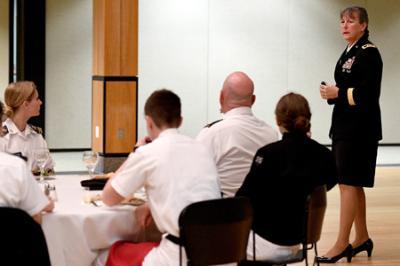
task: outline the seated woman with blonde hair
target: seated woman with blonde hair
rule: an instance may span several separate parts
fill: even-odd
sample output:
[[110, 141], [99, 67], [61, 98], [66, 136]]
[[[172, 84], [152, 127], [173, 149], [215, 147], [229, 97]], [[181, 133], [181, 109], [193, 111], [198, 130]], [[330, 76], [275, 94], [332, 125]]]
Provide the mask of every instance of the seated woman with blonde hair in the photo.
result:
[[[255, 240], [256, 260], [273, 260], [290, 259], [299, 251], [299, 243], [296, 239], [300, 239], [303, 231], [303, 223], [305, 216], [305, 205], [308, 195], [318, 186], [327, 185], [328, 189], [332, 188], [336, 181], [335, 161], [330, 150], [309, 137], [311, 114], [308, 102], [302, 95], [294, 93], [288, 93], [280, 99], [275, 109], [276, 121], [283, 136], [281, 140], [267, 145], [259, 149], [255, 155], [250, 170], [236, 196], [244, 196], [249, 198], [253, 207], [254, 216], [252, 229], [255, 233]], [[253, 238], [251, 233], [247, 251], [249, 259], [253, 257]]]
[[[5, 91], [4, 96], [5, 103], [4, 112], [7, 119], [2, 124], [2, 136], [0, 136], [0, 151], [19, 156], [28, 162], [28, 167], [33, 170], [37, 169], [34, 158], [34, 153], [36, 150], [43, 149], [48, 151], [47, 144], [42, 135], [41, 129], [37, 127], [28, 124], [28, 120], [32, 117], [38, 116], [40, 113], [40, 109], [42, 102], [39, 98], [38, 92], [34, 83], [30, 81], [20, 81], [8, 85]], [[46, 172], [53, 172], [54, 163], [50, 156], [45, 165]]]
[[[41, 223], [41, 212], [51, 212], [54, 208], [54, 204], [41, 190], [32, 176], [25, 163], [20, 159], [15, 156], [6, 154], [0, 151], [0, 207], [10, 207], [22, 209], [32, 216], [36, 222]], [[0, 118], [3, 114], [3, 110], [1, 100], [0, 103]], [[0, 131], [0, 136], [1, 138], [2, 131]]]

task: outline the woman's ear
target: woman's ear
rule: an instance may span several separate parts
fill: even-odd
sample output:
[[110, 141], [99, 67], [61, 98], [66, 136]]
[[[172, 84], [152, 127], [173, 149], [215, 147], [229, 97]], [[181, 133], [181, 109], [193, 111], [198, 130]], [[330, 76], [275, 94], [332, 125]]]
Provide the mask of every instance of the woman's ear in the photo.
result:
[[24, 109], [28, 107], [29, 105], [29, 103], [26, 99], [21, 105], [21, 107], [25, 108]]
[[362, 29], [363, 33], [367, 27], [367, 23], [365, 22], [363, 23], [361, 23]]

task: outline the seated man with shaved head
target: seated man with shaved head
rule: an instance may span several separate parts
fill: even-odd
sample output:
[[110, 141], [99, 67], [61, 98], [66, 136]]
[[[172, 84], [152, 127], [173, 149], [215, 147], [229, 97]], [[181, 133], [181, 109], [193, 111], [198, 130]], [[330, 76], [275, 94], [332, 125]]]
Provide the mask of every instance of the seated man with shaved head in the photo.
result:
[[198, 135], [197, 139], [208, 146], [212, 150], [217, 167], [222, 192], [225, 198], [233, 196], [242, 184], [244, 179], [250, 168], [254, 155], [259, 148], [265, 145], [278, 140], [278, 132], [263, 121], [254, 116], [251, 108], [255, 101], [254, 88], [253, 82], [244, 72], [234, 72], [228, 76], [224, 82], [220, 95], [220, 110], [223, 115], [223, 119], [212, 123], [206, 126]]

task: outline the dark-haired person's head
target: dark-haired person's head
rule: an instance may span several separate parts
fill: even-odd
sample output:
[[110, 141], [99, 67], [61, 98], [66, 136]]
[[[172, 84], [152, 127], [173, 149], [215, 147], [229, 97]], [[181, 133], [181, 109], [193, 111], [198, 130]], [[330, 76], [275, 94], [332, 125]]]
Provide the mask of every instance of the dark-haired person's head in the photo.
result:
[[168, 128], [177, 128], [181, 125], [182, 121], [181, 110], [181, 103], [180, 99], [176, 94], [169, 90], [165, 89], [161, 89], [155, 91], [150, 95], [145, 104], [144, 110], [146, 118], [147, 129], [149, 134], [152, 139], [156, 138], [160, 132]]
[[291, 92], [281, 97], [276, 106], [275, 112], [277, 123], [282, 133], [285, 132], [296, 132], [306, 134], [310, 131], [311, 125], [310, 121], [311, 119], [311, 113], [308, 102], [302, 95]]

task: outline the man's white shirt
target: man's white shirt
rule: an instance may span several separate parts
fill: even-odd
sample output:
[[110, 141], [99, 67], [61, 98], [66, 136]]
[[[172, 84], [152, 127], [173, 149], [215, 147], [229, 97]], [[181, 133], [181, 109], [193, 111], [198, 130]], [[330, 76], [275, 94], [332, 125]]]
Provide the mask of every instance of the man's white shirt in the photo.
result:
[[277, 131], [263, 121], [254, 116], [250, 107], [239, 107], [226, 112], [223, 116], [223, 120], [201, 130], [196, 139], [204, 144], [212, 150], [215, 162], [217, 166], [218, 174], [220, 181], [221, 189], [224, 195], [229, 197], [234, 196], [236, 192], [242, 184], [250, 168], [254, 155], [258, 149], [270, 143], [277, 141], [279, 136]]
[[49, 199], [45, 196], [23, 160], [15, 156], [0, 152], [0, 206], [18, 208], [27, 212], [28, 214], [33, 215], [40, 213], [49, 203]]
[[[220, 192], [216, 168], [210, 151], [199, 142], [178, 133], [177, 129], [166, 129], [153, 142], [139, 148], [129, 156], [123, 168], [110, 183], [118, 194], [124, 197], [130, 196], [144, 185], [146, 191], [148, 202], [154, 221], [161, 232], [179, 236], [178, 218], [183, 208], [191, 203], [209, 199], [220, 198]], [[155, 248], [145, 257], [143, 265], [176, 265], [179, 259], [179, 247], [163, 237], [159, 247]]]

